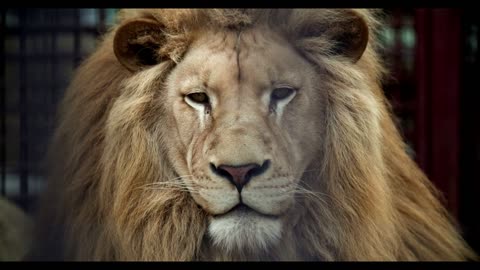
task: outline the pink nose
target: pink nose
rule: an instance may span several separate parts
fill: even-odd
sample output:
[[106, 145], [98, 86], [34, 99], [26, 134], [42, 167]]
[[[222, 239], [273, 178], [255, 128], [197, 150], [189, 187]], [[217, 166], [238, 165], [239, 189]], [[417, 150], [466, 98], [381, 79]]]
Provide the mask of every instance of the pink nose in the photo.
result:
[[213, 172], [229, 180], [233, 184], [237, 187], [239, 193], [245, 185], [249, 182], [252, 177], [259, 175], [266, 171], [268, 169], [270, 161], [266, 160], [262, 166], [254, 163], [236, 166], [225, 165], [221, 165], [217, 167], [211, 163], [210, 166]]

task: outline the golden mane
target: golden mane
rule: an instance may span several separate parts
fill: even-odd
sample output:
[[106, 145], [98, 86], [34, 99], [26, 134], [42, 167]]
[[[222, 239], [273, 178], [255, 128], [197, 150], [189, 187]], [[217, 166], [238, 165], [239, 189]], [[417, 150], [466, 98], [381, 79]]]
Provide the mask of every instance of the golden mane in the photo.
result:
[[[326, 194], [324, 202], [305, 200], [305, 210], [291, 234], [294, 242], [287, 244], [306, 260], [459, 260], [476, 258], [457, 231], [451, 218], [438, 199], [438, 193], [405, 150], [405, 145], [394, 123], [381, 87], [381, 80], [385, 72], [377, 52], [376, 32], [381, 25], [375, 12], [360, 10], [352, 11], [365, 20], [370, 33], [367, 47], [361, 58], [355, 64], [333, 55], [333, 46], [321, 35], [315, 39], [298, 41], [297, 37], [307, 28], [325, 29], [345, 19], [345, 10], [164, 10], [149, 9], [145, 10], [121, 10], [118, 24], [107, 33], [98, 48], [79, 68], [64, 98], [59, 114], [59, 122], [50, 152], [51, 176], [40, 216], [37, 245], [32, 252], [31, 259], [108, 260], [210, 260], [251, 259], [214, 250], [204, 238], [207, 216], [186, 191], [147, 190], [140, 187], [177, 176], [165, 154], [168, 142], [161, 124], [164, 119], [156, 88], [188, 49], [189, 43], [201, 29], [239, 29], [267, 23], [282, 29], [286, 37], [315, 65], [319, 66], [331, 78], [324, 83], [328, 93], [325, 124], [326, 128], [324, 151], [318, 158], [318, 174], [306, 176], [304, 180], [314, 191]], [[167, 38], [159, 53], [167, 59], [149, 70], [133, 73], [124, 68], [115, 57], [113, 41], [119, 24], [134, 18], [147, 18], [159, 22]], [[290, 254], [268, 254], [267, 259], [283, 259]], [[286, 248], [284, 253], [294, 252]]]

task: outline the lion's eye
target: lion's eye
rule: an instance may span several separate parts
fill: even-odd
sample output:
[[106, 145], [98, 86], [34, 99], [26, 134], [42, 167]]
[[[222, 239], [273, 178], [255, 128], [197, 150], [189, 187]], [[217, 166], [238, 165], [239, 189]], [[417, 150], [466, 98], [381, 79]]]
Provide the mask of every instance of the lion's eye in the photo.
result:
[[276, 101], [285, 99], [292, 95], [295, 91], [295, 89], [287, 87], [280, 87], [282, 88], [278, 88], [274, 89], [271, 95], [272, 100]]
[[195, 92], [197, 93], [192, 93], [187, 95], [186, 97], [190, 100], [196, 103], [203, 104], [209, 104], [209, 99], [208, 95], [202, 92]]

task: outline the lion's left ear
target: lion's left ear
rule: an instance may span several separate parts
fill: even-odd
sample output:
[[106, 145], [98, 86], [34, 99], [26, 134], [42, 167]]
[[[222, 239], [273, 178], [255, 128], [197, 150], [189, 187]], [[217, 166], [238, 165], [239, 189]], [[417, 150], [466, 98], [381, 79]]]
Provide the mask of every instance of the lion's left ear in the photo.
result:
[[116, 31], [113, 43], [115, 55], [121, 64], [131, 71], [136, 71], [148, 66], [154, 65], [162, 61], [162, 56], [159, 52], [162, 45], [165, 41], [165, 37], [162, 31], [162, 25], [155, 21], [148, 19], [135, 19], [122, 23]]
[[327, 15], [326, 18], [319, 18], [318, 21], [306, 19], [299, 29], [297, 39], [302, 44], [301, 49], [309, 51], [315, 51], [330, 55], [341, 55], [346, 57], [354, 63], [360, 59], [366, 49], [369, 37], [369, 31], [368, 26], [364, 18], [356, 12], [351, 10], [342, 10], [329, 18]]

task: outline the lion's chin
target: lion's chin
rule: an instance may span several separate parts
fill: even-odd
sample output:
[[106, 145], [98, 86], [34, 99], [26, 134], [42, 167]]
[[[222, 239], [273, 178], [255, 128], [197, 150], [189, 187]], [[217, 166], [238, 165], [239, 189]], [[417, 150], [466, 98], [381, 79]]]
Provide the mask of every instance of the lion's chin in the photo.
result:
[[264, 215], [245, 207], [241, 207], [222, 215], [214, 216], [210, 220], [208, 231], [209, 235], [217, 247], [230, 251], [250, 249], [250, 251], [259, 250], [265, 250], [270, 246], [278, 242], [281, 236], [282, 230], [282, 221], [279, 217]]

